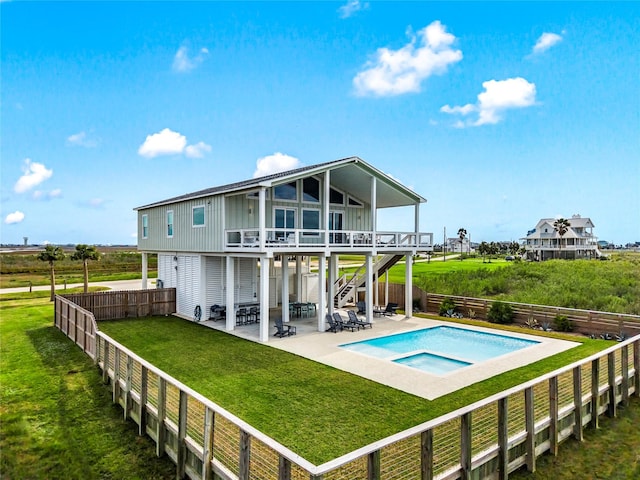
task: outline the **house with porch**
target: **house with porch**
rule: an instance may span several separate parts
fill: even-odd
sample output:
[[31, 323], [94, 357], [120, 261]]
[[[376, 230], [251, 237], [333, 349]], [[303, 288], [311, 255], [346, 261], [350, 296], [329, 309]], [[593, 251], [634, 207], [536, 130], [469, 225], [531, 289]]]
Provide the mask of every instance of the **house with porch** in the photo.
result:
[[600, 256], [597, 238], [593, 233], [594, 225], [590, 218], [575, 214], [568, 220], [569, 226], [565, 234], [561, 237], [554, 227], [555, 218], [544, 218], [537, 223], [536, 227], [528, 232], [526, 237], [522, 238], [528, 260], [541, 261], [556, 258], [578, 259], [583, 258], [594, 258]]
[[[290, 319], [289, 302], [312, 304], [319, 331], [326, 331], [326, 315], [363, 295], [367, 320], [372, 321], [375, 287], [378, 277], [399, 260], [406, 259], [406, 295], [404, 309], [407, 316], [412, 315], [412, 259], [418, 252], [432, 251], [433, 234], [420, 232], [420, 206], [427, 200], [358, 157], [351, 157], [198, 191], [137, 207], [138, 225], [138, 249], [142, 254], [143, 285], [147, 280], [148, 254], [158, 254], [158, 286], [176, 288], [177, 314], [191, 319], [197, 306], [205, 316], [214, 304], [224, 307], [225, 330], [235, 330], [238, 310], [253, 305], [265, 320], [259, 322], [260, 341], [267, 342], [271, 332], [268, 320], [268, 309], [282, 307], [282, 318], [285, 323]], [[413, 207], [413, 225], [403, 232], [378, 230], [378, 213], [381, 209]], [[346, 254], [364, 256], [364, 263], [355, 275], [338, 277], [339, 256]]]

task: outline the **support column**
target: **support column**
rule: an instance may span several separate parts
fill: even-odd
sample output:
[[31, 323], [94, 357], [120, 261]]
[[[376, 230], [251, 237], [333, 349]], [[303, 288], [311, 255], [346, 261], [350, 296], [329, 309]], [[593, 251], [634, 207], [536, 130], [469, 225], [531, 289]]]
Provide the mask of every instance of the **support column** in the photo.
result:
[[336, 293], [336, 279], [337, 281], [336, 273], [337, 269], [336, 268], [338, 257], [337, 253], [329, 256], [328, 279], [327, 285], [328, 284], [326, 300], [328, 313], [333, 314], [335, 306], [334, 304]]
[[296, 301], [302, 302], [302, 276], [301, 272], [302, 270], [302, 256], [296, 256], [296, 270], [295, 274], [296, 294]]
[[409, 252], [405, 257], [405, 263], [406, 261], [405, 270], [405, 318], [412, 318], [412, 304], [413, 300], [412, 283], [412, 277], [413, 255]]
[[269, 337], [269, 330], [270, 326], [269, 317], [269, 266], [271, 259], [263, 255], [260, 259], [259, 295], [260, 305], [260, 342], [267, 342]]
[[282, 319], [284, 323], [289, 322], [289, 274], [288, 255], [281, 255], [281, 273], [282, 285], [281, 289], [282, 297], [281, 301], [282, 309]]
[[226, 326], [226, 330], [231, 331], [234, 329], [235, 323], [235, 257], [229, 256], [226, 257]]
[[372, 254], [368, 252], [365, 257], [365, 273], [366, 277], [365, 284], [365, 291], [366, 313], [366, 321], [372, 322], [373, 318], [373, 298], [372, 291], [373, 275], [372, 273], [373, 269]]
[[326, 290], [326, 256], [322, 254], [318, 256], [318, 306], [317, 310], [318, 318], [317, 317], [318, 325], [318, 331], [323, 332], [326, 330], [327, 297]]
[[258, 207], [259, 223], [259, 245], [260, 251], [264, 251], [266, 240], [266, 187], [261, 187], [259, 191]]
[[144, 290], [148, 288], [148, 255], [146, 252], [142, 252], [142, 289]]

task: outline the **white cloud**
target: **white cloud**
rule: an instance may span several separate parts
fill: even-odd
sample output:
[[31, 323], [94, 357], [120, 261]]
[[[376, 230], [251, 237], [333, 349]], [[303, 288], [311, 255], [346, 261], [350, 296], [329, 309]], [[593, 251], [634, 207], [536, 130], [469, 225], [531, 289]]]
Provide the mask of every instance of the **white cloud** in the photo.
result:
[[199, 142], [193, 145], [189, 145], [185, 148], [185, 152], [184, 152], [187, 157], [194, 158], [201, 158], [207, 153], [211, 152], [212, 148], [211, 146], [203, 142]]
[[462, 60], [462, 51], [450, 48], [457, 38], [453, 35], [446, 32], [446, 28], [439, 21], [435, 21], [417, 32], [417, 36], [413, 36], [408, 44], [397, 50], [391, 50], [387, 48], [378, 48], [374, 60], [368, 62], [365, 69], [357, 74], [353, 81], [357, 95], [391, 96], [420, 91], [421, 82], [432, 75], [446, 72], [448, 65]]
[[16, 211], [12, 213], [9, 213], [5, 218], [4, 223], [7, 224], [14, 224], [19, 223], [23, 221], [25, 217], [24, 213], [20, 211]]
[[32, 193], [32, 198], [36, 200], [51, 200], [56, 198], [60, 198], [62, 195], [62, 189], [55, 189], [48, 192], [37, 190]]
[[301, 167], [302, 165], [299, 159], [279, 152], [274, 153], [274, 154], [259, 158], [256, 163], [256, 169], [252, 178], [256, 178], [276, 173]]
[[348, 0], [346, 4], [342, 5], [338, 10], [341, 19], [348, 18], [350, 17], [359, 11], [369, 9], [369, 3], [367, 2], [362, 3], [358, 0]]
[[561, 41], [562, 41], [563, 37], [559, 35], [554, 33], [544, 32], [538, 39], [532, 50], [532, 54], [537, 54], [542, 53]]
[[502, 120], [506, 110], [517, 108], [523, 108], [535, 105], [536, 99], [536, 85], [521, 77], [502, 80], [490, 80], [482, 83], [485, 90], [477, 96], [478, 101], [475, 105], [469, 104], [462, 106], [454, 106], [444, 105], [439, 111], [449, 114], [457, 114], [465, 116], [477, 111], [479, 117], [474, 121], [470, 120], [466, 123], [456, 122], [453, 127], [460, 128], [466, 126], [478, 126], [486, 124], [495, 124]]
[[181, 154], [185, 148], [187, 142], [186, 137], [177, 132], [172, 131], [168, 127], [157, 133], [147, 136], [145, 142], [139, 147], [138, 152], [142, 157], [152, 158], [161, 155], [172, 155]]
[[105, 201], [104, 199], [98, 198], [93, 198], [88, 201], [88, 206], [92, 208], [100, 208], [104, 205]]
[[76, 146], [80, 146], [84, 147], [91, 148], [97, 147], [99, 143], [99, 139], [87, 136], [86, 132], [83, 131], [78, 133], [70, 135], [65, 142], [69, 145]]
[[196, 56], [192, 57], [189, 56], [188, 48], [185, 46], [181, 46], [176, 53], [173, 60], [172, 68], [174, 72], [184, 73], [192, 71], [204, 61], [209, 52], [207, 48], [201, 48], [199, 52]]
[[31, 189], [51, 177], [54, 171], [46, 168], [45, 165], [37, 162], [32, 162], [29, 158], [25, 159], [23, 169], [24, 175], [19, 178], [14, 187], [14, 191], [17, 193], [23, 193]]

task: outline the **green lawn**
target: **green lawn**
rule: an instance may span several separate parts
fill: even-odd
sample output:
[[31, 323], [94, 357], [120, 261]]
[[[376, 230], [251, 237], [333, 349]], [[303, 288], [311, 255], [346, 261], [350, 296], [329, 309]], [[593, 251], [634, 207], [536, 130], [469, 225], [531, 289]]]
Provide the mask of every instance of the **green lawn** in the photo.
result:
[[385, 437], [513, 386], [591, 354], [611, 344], [603, 341], [580, 338], [581, 346], [537, 363], [506, 373], [433, 401], [423, 399], [265, 345], [246, 341], [225, 333], [173, 317], [156, 317], [147, 319], [100, 322], [100, 329], [147, 360], [314, 463], [319, 464]]
[[47, 299], [10, 300], [4, 295], [0, 302], [0, 335], [1, 343], [0, 368], [0, 477], [6, 479], [175, 479], [175, 466], [166, 458], [157, 460], [153, 443], [149, 438], [136, 436], [136, 427], [132, 422], [123, 420], [122, 409], [112, 403], [110, 390], [103, 385], [99, 371], [81, 350], [53, 326], [53, 306]]

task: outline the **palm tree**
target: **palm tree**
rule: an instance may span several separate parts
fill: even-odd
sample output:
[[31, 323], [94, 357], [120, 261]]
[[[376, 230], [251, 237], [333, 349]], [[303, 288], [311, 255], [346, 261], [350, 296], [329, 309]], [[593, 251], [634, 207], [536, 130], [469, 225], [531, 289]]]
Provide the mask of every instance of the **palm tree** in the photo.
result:
[[[556, 220], [553, 225], [555, 231], [559, 234], [560, 238], [559, 246], [560, 252], [562, 248], [562, 238], [567, 232], [571, 225], [568, 220], [561, 217]], [[561, 257], [561, 251], [559, 256]]]
[[50, 300], [53, 301], [55, 297], [55, 274], [54, 263], [65, 258], [65, 254], [61, 247], [50, 245], [46, 245], [45, 250], [39, 253], [37, 257], [39, 260], [48, 262], [50, 266], [50, 277], [51, 291]]
[[462, 255], [463, 247], [463, 243], [465, 236], [466, 238], [467, 233], [466, 229], [462, 228], [461, 227], [458, 231], [458, 236], [460, 240], [459, 240], [461, 247], [460, 253], [461, 253], [460, 258], [461, 262], [463, 259]]
[[88, 293], [88, 260], [100, 260], [100, 254], [95, 246], [89, 246], [85, 244], [77, 244], [76, 247], [76, 251], [72, 254], [71, 259], [74, 260], [83, 260], [84, 280], [84, 293]]

